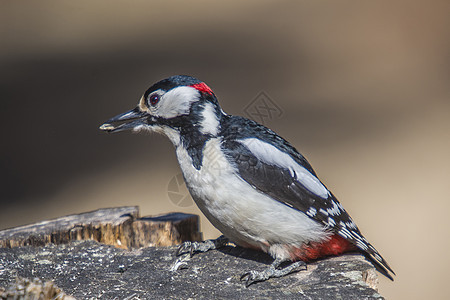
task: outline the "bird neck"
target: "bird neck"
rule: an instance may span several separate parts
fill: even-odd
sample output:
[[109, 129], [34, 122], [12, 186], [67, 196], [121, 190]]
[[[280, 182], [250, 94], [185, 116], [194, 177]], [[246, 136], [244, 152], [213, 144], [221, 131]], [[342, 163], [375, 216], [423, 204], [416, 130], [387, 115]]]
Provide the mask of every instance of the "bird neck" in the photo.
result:
[[166, 134], [172, 141], [177, 148], [182, 147], [189, 155], [195, 168], [199, 170], [201, 168], [203, 159], [203, 151], [207, 141], [218, 136], [220, 132], [222, 120], [225, 115], [218, 105], [210, 102], [200, 102], [194, 104], [191, 108], [189, 115], [181, 116], [167, 121], [167, 124], [170, 128], [171, 134], [177, 136], [176, 138], [172, 137], [166, 132]]

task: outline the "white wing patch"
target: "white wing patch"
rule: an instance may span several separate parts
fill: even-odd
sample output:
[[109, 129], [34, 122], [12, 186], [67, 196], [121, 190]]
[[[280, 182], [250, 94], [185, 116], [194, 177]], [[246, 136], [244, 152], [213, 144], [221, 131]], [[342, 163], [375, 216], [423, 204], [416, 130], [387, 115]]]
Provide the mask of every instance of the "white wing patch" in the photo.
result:
[[274, 146], [270, 144], [254, 138], [246, 138], [246, 139], [237, 140], [248, 148], [256, 157], [265, 163], [283, 168], [288, 169], [294, 178], [311, 192], [324, 199], [329, 197], [329, 192], [321, 182], [305, 168], [297, 163], [291, 156], [286, 153], [281, 151]]
[[346, 238], [351, 239], [353, 238], [352, 233], [351, 235], [350, 231], [347, 230], [349, 229], [343, 228], [342, 228], [338, 231], [339, 233], [340, 234]]
[[336, 223], [331, 217], [328, 217], [328, 225], [333, 227], [337, 224]]
[[317, 213], [317, 212], [316, 208], [312, 207], [310, 207], [306, 213], [307, 215], [311, 217], [315, 217]]
[[337, 216], [341, 214], [341, 210], [339, 206], [337, 205], [336, 201], [331, 200], [332, 205], [333, 205], [332, 207], [327, 209], [328, 214], [333, 216]]
[[322, 215], [327, 216], [328, 216], [328, 211], [322, 208], [320, 208], [319, 211]]

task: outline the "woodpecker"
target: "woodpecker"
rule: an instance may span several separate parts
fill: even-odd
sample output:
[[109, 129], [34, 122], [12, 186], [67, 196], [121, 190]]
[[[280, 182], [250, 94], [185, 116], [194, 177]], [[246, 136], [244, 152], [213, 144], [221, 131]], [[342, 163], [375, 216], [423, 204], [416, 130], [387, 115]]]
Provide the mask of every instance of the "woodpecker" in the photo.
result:
[[[145, 91], [136, 108], [111, 118], [99, 128], [108, 132], [117, 132], [126, 130], [158, 132], [167, 136], [174, 145], [178, 161], [188, 189], [198, 207], [208, 219], [223, 235], [217, 239], [203, 242], [184, 242], [177, 251], [177, 255], [188, 253], [203, 252], [221, 247], [231, 242], [242, 247], [260, 250], [270, 254], [274, 260], [270, 266], [262, 271], [248, 271], [241, 278], [247, 286], [252, 283], [286, 275], [306, 268], [306, 262], [323, 257], [358, 250], [382, 273], [392, 281], [394, 272], [377, 250], [367, 241], [349, 215], [329, 189], [322, 183], [309, 163], [291, 144], [270, 129], [247, 118], [227, 114], [222, 110], [214, 93], [208, 85], [192, 76], [178, 75], [159, 81]], [[293, 263], [283, 267], [287, 261]]]

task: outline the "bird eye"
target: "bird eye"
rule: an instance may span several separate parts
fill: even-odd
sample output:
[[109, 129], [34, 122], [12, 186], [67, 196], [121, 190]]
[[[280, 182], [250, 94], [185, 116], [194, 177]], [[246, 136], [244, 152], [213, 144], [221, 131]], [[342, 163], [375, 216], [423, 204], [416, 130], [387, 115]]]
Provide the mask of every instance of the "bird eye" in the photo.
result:
[[160, 96], [158, 94], [154, 94], [150, 96], [149, 101], [152, 106], [156, 105], [159, 101], [160, 100]]

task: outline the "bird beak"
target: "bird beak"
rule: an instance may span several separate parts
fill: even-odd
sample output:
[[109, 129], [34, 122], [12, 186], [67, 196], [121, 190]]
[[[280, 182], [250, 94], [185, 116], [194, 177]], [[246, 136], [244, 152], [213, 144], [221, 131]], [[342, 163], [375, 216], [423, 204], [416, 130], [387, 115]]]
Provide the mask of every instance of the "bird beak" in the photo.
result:
[[144, 125], [148, 125], [146, 121], [150, 115], [146, 112], [143, 112], [137, 107], [129, 111], [118, 115], [108, 120], [98, 128], [101, 130], [109, 132], [117, 132], [127, 130], [131, 130], [139, 126]]

